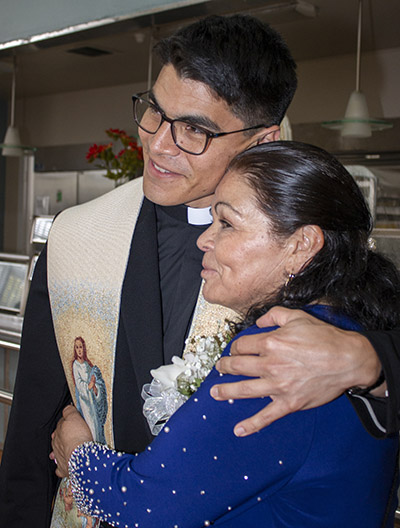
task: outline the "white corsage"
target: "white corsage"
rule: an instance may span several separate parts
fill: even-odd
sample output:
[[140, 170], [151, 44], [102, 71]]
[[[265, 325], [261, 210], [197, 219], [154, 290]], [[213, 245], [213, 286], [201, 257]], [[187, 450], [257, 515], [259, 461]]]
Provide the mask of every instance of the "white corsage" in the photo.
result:
[[186, 363], [183, 359], [173, 355], [172, 359], [172, 363], [168, 365], [163, 365], [156, 369], [152, 369], [150, 372], [153, 378], [157, 380], [160, 384], [163, 391], [169, 388], [176, 388], [176, 380], [178, 376], [186, 370]]
[[152, 382], [143, 386], [142, 395], [144, 402], [143, 411], [153, 435], [158, 434], [175, 411], [195, 392], [214, 366], [232, 337], [227, 325], [225, 331], [211, 337], [197, 336], [186, 343], [186, 351], [183, 358], [172, 356], [172, 364], [162, 366], [150, 371], [153, 378]]

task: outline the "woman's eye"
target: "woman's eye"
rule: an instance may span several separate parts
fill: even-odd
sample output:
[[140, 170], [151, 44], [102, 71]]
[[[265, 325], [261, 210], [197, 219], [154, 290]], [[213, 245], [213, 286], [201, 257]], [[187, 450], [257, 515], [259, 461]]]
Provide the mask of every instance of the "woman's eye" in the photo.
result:
[[220, 223], [223, 230], [224, 229], [232, 227], [232, 225], [227, 221], [223, 219], [220, 219]]

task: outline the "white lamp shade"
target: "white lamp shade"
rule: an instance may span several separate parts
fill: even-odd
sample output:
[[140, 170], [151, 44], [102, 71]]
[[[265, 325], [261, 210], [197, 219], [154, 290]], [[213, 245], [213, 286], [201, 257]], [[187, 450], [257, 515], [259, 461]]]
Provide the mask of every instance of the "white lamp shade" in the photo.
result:
[[336, 120], [323, 122], [321, 126], [340, 131], [342, 137], [367, 138], [371, 136], [373, 131], [384, 130], [392, 127], [393, 125], [381, 119], [370, 119], [366, 99], [364, 95], [360, 90], [360, 75], [361, 53], [362, 8], [362, 0], [359, 0], [359, 5], [357, 33], [357, 53], [356, 76], [356, 90], [351, 93], [344, 118]]
[[22, 147], [18, 129], [14, 126], [9, 126], [6, 133], [2, 147], [2, 154], [5, 156], [23, 156], [23, 147]]
[[351, 94], [347, 106], [343, 126], [341, 133], [342, 137], [360, 137], [358, 138], [370, 137], [372, 133], [369, 121], [369, 114], [365, 95], [360, 91], [355, 90]]

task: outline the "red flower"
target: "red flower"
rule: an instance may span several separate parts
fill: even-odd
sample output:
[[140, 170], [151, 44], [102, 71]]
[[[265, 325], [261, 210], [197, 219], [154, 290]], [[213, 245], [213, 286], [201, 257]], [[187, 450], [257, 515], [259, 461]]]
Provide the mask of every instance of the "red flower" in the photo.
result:
[[106, 150], [112, 147], [112, 143], [110, 143], [106, 145], [100, 145], [98, 148], [98, 155], [105, 151]]
[[126, 135], [126, 132], [123, 130], [117, 128], [117, 129], [110, 128], [105, 132], [110, 132], [111, 134], [120, 135]]
[[97, 158], [98, 154], [98, 148], [99, 148], [96, 143], [89, 148], [89, 149], [86, 155], [86, 159], [89, 161], [92, 161]]
[[138, 148], [136, 141], [130, 141], [128, 145], [128, 148], [132, 150], [137, 150]]
[[[116, 181], [122, 181], [127, 178], [132, 179], [139, 176], [143, 167], [143, 159], [142, 148], [138, 146], [136, 139], [132, 136], [126, 134], [125, 130], [109, 128], [106, 133], [112, 141], [107, 144], [99, 145], [95, 144], [90, 147], [86, 155], [86, 159], [90, 163], [97, 161], [96, 166], [106, 170], [105, 176]], [[119, 141], [122, 144], [117, 155], [114, 150]]]

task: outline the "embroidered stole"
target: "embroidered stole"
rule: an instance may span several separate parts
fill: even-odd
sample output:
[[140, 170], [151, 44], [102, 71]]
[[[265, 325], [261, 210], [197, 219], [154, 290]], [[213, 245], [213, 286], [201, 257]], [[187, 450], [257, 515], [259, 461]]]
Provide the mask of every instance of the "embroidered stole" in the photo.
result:
[[[87, 422], [95, 440], [114, 446], [112, 406], [114, 372], [121, 294], [133, 234], [143, 199], [142, 182], [141, 178], [117, 188], [113, 191], [92, 201], [65, 211], [58, 216], [52, 227], [48, 242], [48, 287], [54, 327], [58, 348], [71, 394], [75, 404]], [[226, 319], [233, 319], [236, 314], [230, 310], [206, 302], [200, 292], [194, 314], [189, 337], [197, 335], [216, 335]], [[54, 509], [51, 528], [80, 528], [90, 522], [75, 509], [67, 479], [63, 479], [60, 486]], [[96, 519], [91, 519], [93, 528], [99, 525]]]

